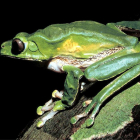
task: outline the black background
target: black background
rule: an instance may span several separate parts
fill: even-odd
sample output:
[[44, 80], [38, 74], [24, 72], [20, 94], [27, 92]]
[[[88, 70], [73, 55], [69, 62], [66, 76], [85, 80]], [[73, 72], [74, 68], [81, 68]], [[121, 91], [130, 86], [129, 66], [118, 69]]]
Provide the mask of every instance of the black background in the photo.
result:
[[[62, 23], [66, 23], [81, 20], [92, 20], [97, 21], [102, 23], [122, 21], [123, 20], [138, 20], [140, 17], [140, 11], [137, 7], [138, 3], [121, 3], [113, 1], [109, 3], [98, 1], [98, 3], [85, 1], [78, 2], [66, 1], [62, 3], [53, 1], [49, 2], [44, 2], [38, 1], [30, 2], [22, 1], [14, 2], [1, 2], [0, 15], [0, 44], [5, 41], [13, 38], [17, 33], [22, 32], [26, 32], [30, 33], [34, 32], [38, 29], [42, 29], [51, 24]], [[0, 139], [13, 139], [17, 138], [21, 131], [37, 117], [36, 113], [36, 109], [39, 105], [43, 105], [51, 96], [51, 92], [55, 89], [63, 89], [63, 82], [65, 75], [59, 74], [54, 73], [44, 69], [39, 68], [35, 66], [30, 62], [0, 57], [0, 130]]]

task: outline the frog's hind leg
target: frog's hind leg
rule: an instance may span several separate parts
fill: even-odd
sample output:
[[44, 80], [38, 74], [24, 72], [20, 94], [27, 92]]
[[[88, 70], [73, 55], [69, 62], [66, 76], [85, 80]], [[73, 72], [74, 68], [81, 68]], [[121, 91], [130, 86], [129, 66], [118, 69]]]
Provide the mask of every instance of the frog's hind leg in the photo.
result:
[[104, 88], [95, 96], [90, 104], [89, 104], [84, 113], [81, 114], [76, 116], [71, 119], [71, 123], [74, 124], [81, 118], [87, 116], [92, 109], [93, 111], [90, 116], [88, 120], [87, 118], [86, 124], [88, 128], [90, 126], [94, 123], [94, 119], [102, 103], [116, 91], [122, 87], [134, 78], [140, 74], [140, 64], [139, 66], [140, 59], [139, 61], [140, 57], [139, 58], [140, 53], [135, 53], [137, 54], [132, 54], [125, 56], [120, 57], [108, 62], [97, 67], [96, 70], [93, 66], [95, 65], [92, 65], [86, 69], [84, 74], [87, 79], [91, 81], [97, 80], [100, 81], [109, 79], [119, 74], [124, 73], [121, 75]]
[[108, 85], [101, 90], [93, 99], [92, 101], [88, 106], [84, 112], [80, 114], [75, 116], [71, 119], [71, 123], [74, 124], [81, 118], [84, 117], [88, 116], [89, 112], [92, 111], [92, 112], [89, 117], [86, 121], [86, 123], [85, 121], [87, 127], [90, 127], [94, 122], [95, 117], [98, 112], [100, 107], [105, 100], [109, 97], [116, 91], [118, 90], [125, 85], [130, 81], [139, 75], [140, 75], [140, 65], [137, 65], [133, 67], [125, 72], [113, 81]]

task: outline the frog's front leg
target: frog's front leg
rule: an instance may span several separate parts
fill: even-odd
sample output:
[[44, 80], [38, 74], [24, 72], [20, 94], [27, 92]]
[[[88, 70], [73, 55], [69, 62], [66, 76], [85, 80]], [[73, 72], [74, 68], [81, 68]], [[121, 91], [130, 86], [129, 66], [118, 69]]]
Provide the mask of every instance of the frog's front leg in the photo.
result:
[[63, 66], [63, 72], [64, 70], [67, 74], [66, 79], [64, 85], [64, 91], [65, 92], [61, 93], [55, 90], [52, 94], [53, 98], [54, 96], [60, 98], [61, 100], [54, 102], [53, 103], [52, 99], [46, 103], [43, 107], [40, 107], [37, 109], [38, 115], [40, 111], [42, 115], [45, 111], [50, 110], [51, 110], [48, 115], [44, 117], [37, 123], [37, 127], [42, 127], [48, 119], [52, 118], [52, 117], [60, 111], [70, 107], [74, 104], [76, 98], [79, 90], [79, 82], [80, 78], [84, 75], [82, 71], [80, 69], [73, 66], [72, 66], [66, 65], [68, 66]]
[[[134, 60], [134, 55], [129, 55], [128, 57], [122, 57], [115, 60], [107, 64], [107, 63], [99, 67], [95, 70], [90, 67], [86, 72], [94, 72], [91, 74], [92, 73], [87, 74], [85, 73], [85, 76], [90, 80], [94, 79], [93, 80], [97, 79], [99, 81], [111, 78], [122, 72], [124, 73], [117, 78], [104, 88], [94, 97], [91, 104], [89, 100], [88, 106], [84, 112], [76, 116], [71, 119], [71, 123], [74, 124], [81, 118], [87, 116], [92, 109], [93, 109], [92, 113], [90, 114], [89, 119], [85, 120], [87, 121], [85, 122], [87, 127], [91, 126], [94, 122], [94, 119], [100, 107], [105, 100], [109, 97], [116, 91], [122, 87], [130, 81], [139, 75], [140, 75], [140, 69], [139, 58], [136, 59], [138, 60]], [[119, 63], [121, 64], [119, 67]], [[124, 64], [125, 66], [122, 65]], [[120, 63], [119, 61], [120, 59]], [[103, 70], [104, 68], [104, 72]], [[123, 72], [125, 71], [127, 72]], [[115, 67], [112, 67], [113, 66]], [[130, 70], [127, 70], [128, 69]]]

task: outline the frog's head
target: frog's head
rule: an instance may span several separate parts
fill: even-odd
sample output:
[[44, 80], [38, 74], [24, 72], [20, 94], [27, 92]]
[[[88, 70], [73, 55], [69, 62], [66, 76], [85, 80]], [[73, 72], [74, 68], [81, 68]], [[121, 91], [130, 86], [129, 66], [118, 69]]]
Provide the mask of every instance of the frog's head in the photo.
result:
[[18, 34], [12, 39], [12, 40], [4, 42], [5, 43], [2, 43], [0, 50], [0, 55], [8, 56], [9, 57], [13, 57], [29, 60], [38, 61], [49, 59], [49, 57], [43, 56], [45, 55], [41, 53], [38, 46], [35, 41], [28, 40], [29, 34], [23, 32]]

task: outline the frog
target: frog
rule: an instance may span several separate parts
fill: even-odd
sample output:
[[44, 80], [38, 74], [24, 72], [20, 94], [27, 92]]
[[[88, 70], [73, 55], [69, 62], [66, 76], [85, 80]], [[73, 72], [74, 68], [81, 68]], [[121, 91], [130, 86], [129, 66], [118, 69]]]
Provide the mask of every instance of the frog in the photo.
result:
[[[74, 116], [70, 120], [70, 124], [76, 124], [81, 118], [88, 117], [84, 122], [87, 128], [91, 127], [94, 123], [96, 116], [99, 112], [102, 105], [105, 101], [117, 91], [131, 81], [136, 77], [140, 75], [140, 43], [138, 38], [140, 31], [140, 21], [125, 21], [114, 23], [110, 23], [104, 24], [94, 21], [76, 21], [71, 23], [59, 24], [54, 24], [50, 25], [43, 29], [40, 29], [33, 33], [29, 34], [25, 32], [21, 32], [17, 34], [14, 38], [1, 44], [0, 55], [12, 58], [30, 61], [45, 62], [45, 68], [58, 73], [66, 73], [66, 78], [64, 84], [64, 89], [60, 91], [56, 90], [52, 91], [52, 98], [43, 105], [37, 108], [37, 114], [42, 116], [45, 112], [49, 112], [37, 123], [37, 127], [40, 128], [45, 125], [46, 122], [60, 112], [68, 109], [74, 106], [78, 97], [80, 91], [86, 83], [93, 83], [103, 81], [114, 78], [110, 83], [100, 90], [98, 94], [94, 96], [92, 100], [84, 101], [82, 105], [85, 109], [83, 112]], [[84, 78], [86, 82], [81, 82]], [[56, 98], [58, 100], [52, 100]]]

